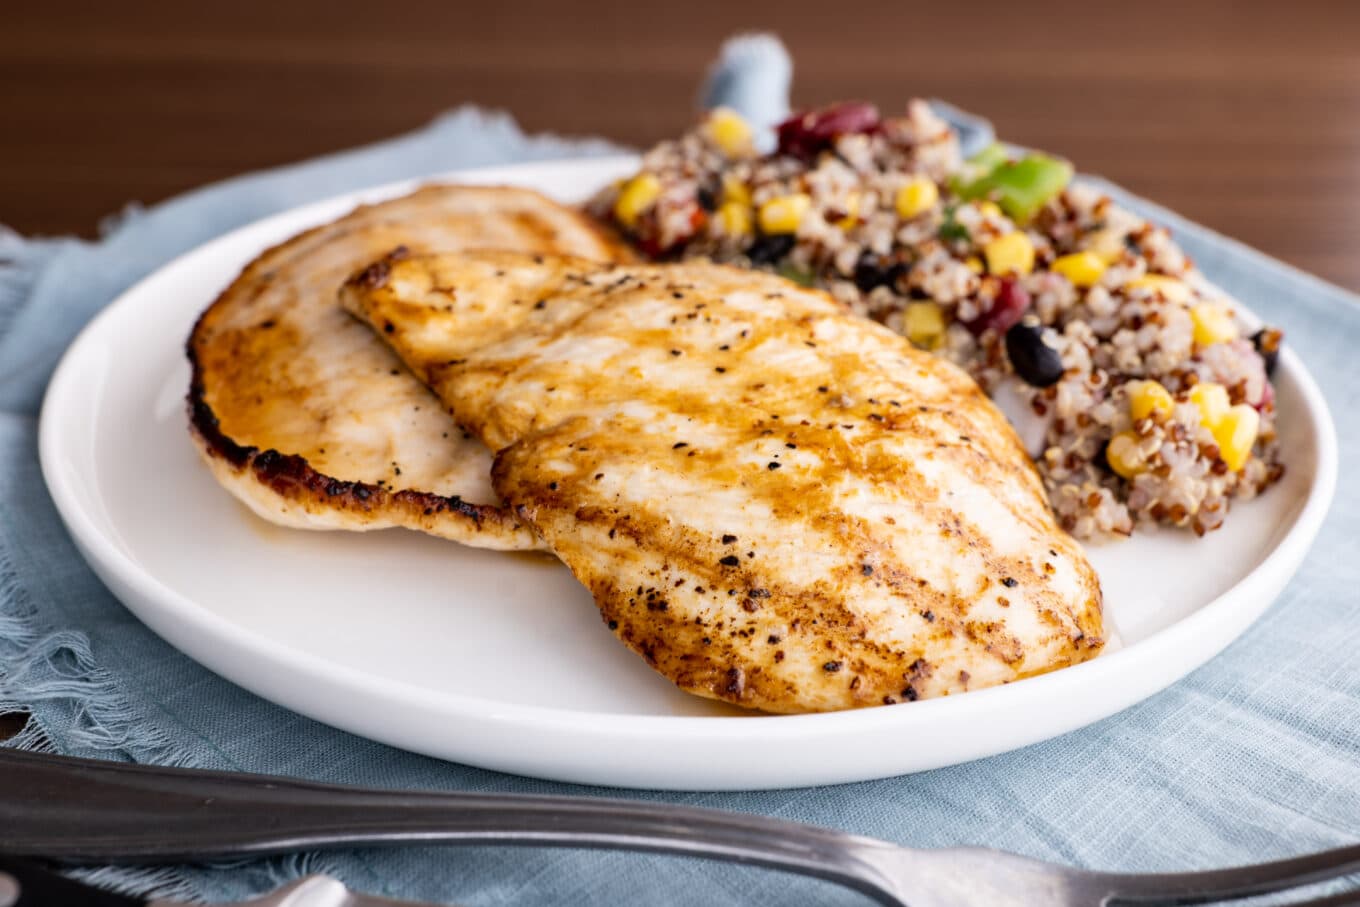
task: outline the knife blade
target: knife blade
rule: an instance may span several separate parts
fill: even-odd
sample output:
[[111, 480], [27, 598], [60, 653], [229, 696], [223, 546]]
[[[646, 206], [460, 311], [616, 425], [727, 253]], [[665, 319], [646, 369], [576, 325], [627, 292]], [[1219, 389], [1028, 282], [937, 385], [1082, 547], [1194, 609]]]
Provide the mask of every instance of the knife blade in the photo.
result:
[[[0, 855], [0, 907], [190, 907], [185, 902], [163, 899], [147, 899], [124, 895], [68, 878], [46, 868], [34, 861]], [[228, 905], [203, 905], [203, 907], [437, 907], [427, 902], [401, 901], [349, 891], [339, 880], [323, 875], [312, 875], [300, 879], [261, 897]]]

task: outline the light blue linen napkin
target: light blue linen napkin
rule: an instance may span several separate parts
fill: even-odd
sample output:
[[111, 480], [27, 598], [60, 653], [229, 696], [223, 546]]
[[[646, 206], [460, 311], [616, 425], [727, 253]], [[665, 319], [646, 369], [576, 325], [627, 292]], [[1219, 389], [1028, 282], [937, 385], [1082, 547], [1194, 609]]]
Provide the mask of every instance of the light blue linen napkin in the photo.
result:
[[[27, 732], [8, 744], [104, 758], [284, 774], [326, 781], [402, 788], [618, 795], [608, 791], [523, 779], [412, 755], [329, 728], [267, 703], [212, 674], [162, 642], [121, 607], [84, 565], [57, 517], [40, 478], [35, 450], [39, 398], [57, 358], [80, 327], [121, 290], [180, 252], [255, 218], [352, 188], [464, 166], [606, 152], [605, 143], [526, 137], [504, 116], [463, 109], [403, 138], [308, 163], [234, 179], [125, 216], [99, 241], [25, 240], [0, 232], [0, 608], [0, 712], [23, 708], [34, 715]], [[986, 845], [1076, 865], [1129, 871], [1214, 866], [1276, 857], [1360, 840], [1360, 557], [1360, 476], [1343, 467], [1337, 499], [1311, 556], [1276, 605], [1227, 652], [1164, 693], [1092, 727], [1008, 755], [887, 781], [778, 792], [699, 794], [635, 792], [643, 798], [764, 813], [917, 846]], [[385, 895], [469, 904], [857, 904], [863, 899], [827, 885], [752, 869], [625, 853], [483, 848], [351, 851], [231, 864], [96, 873], [126, 887], [211, 899], [237, 899], [308, 871], [326, 871], [360, 889]], [[1344, 465], [1360, 458], [1360, 309], [1354, 296], [1112, 188], [1122, 202], [1168, 225], [1209, 276], [1277, 325], [1320, 381], [1337, 420]], [[777, 96], [749, 88], [749, 75], [730, 79], [724, 101]], [[956, 115], [975, 147], [990, 139], [978, 120]]]

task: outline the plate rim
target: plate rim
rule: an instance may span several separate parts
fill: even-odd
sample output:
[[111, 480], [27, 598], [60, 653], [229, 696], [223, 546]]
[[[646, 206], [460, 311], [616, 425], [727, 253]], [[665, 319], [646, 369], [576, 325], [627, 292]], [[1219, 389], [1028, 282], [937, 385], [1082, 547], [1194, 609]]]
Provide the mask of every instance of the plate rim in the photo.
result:
[[[67, 481], [59, 466], [63, 436], [60, 409], [80, 366], [103, 329], [167, 273], [281, 222], [321, 223], [341, 208], [393, 197], [428, 183], [468, 182], [513, 184], [527, 172], [567, 168], [587, 174], [625, 168], [639, 159], [632, 154], [540, 161], [451, 171], [349, 191], [282, 211], [236, 228], [174, 257], [118, 295], [81, 329], [64, 352], [44, 392], [39, 422], [39, 457], [44, 481], [63, 521], [85, 559], [123, 605], [162, 638], [161, 619], [176, 619], [228, 642], [230, 651], [245, 649], [273, 664], [283, 661], [337, 690], [362, 688], [366, 693], [395, 698], [450, 717], [472, 714], [508, 727], [541, 729], [548, 725], [578, 731], [585, 725], [608, 736], [660, 742], [670, 739], [739, 740], [756, 733], [777, 738], [906, 728], [929, 723], [944, 713], [956, 720], [1028, 699], [1052, 699], [1066, 687], [1100, 682], [1104, 674], [1126, 674], [1126, 664], [1159, 660], [1176, 666], [1136, 694], [1071, 729], [1115, 713], [1162, 690], [1217, 655], [1250, 626], [1278, 599], [1278, 592], [1255, 609], [1237, 605], [1246, 584], [1272, 580], [1282, 587], [1298, 568], [1326, 517], [1336, 486], [1339, 455], [1335, 425], [1319, 386], [1291, 348], [1283, 349], [1280, 369], [1296, 385], [1317, 450], [1317, 465], [1303, 505], [1288, 530], [1260, 561], [1235, 583], [1185, 617], [1120, 650], [1083, 663], [1010, 684], [912, 703], [909, 709], [870, 708], [798, 715], [678, 716], [602, 712], [501, 701], [431, 689], [340, 664], [251, 631], [200, 605], [143, 569], [93, 519], [79, 489]], [[244, 680], [228, 666], [190, 654], [207, 669], [286, 708], [317, 717]], [[129, 603], [113, 586], [130, 589], [147, 602]], [[385, 739], [350, 726], [344, 729], [377, 739]]]

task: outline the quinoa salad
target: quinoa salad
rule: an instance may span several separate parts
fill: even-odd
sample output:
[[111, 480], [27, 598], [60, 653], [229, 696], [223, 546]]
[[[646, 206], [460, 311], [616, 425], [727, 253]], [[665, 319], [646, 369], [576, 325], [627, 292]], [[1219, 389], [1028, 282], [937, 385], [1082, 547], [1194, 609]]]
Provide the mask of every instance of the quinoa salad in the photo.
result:
[[998, 144], [965, 161], [953, 131], [923, 101], [912, 101], [903, 116], [883, 118], [872, 104], [848, 103], [797, 115], [777, 127], [777, 150], [761, 154], [751, 127], [729, 109], [714, 110], [689, 133], [648, 150], [637, 174], [603, 189], [589, 205], [650, 258], [662, 260], [699, 257], [775, 271], [801, 284], [820, 286], [855, 311], [882, 323], [967, 370], [1007, 414], [1033, 457], [1062, 526], [1079, 538], [1122, 536], [1161, 524], [1204, 533], [1220, 527], [1233, 500], [1255, 497], [1283, 475], [1275, 429], [1275, 393], [1270, 379], [1283, 335], [1275, 327], [1253, 328], [1233, 300], [1207, 281], [1164, 229], [1118, 206], [1106, 195], [1074, 179], [1070, 163], [1038, 152], [1014, 155]]

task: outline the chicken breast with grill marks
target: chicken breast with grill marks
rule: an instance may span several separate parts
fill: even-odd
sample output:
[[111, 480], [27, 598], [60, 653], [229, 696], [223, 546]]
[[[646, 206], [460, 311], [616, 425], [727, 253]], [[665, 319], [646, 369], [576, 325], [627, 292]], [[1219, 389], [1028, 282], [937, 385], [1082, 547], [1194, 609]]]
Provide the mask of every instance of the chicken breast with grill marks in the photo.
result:
[[670, 266], [597, 265], [578, 260], [475, 253], [381, 261], [350, 281], [341, 294], [346, 307], [370, 324], [495, 454], [493, 486], [592, 592], [609, 627], [657, 670], [691, 693], [777, 713], [809, 712], [902, 702], [996, 685], [1086, 660], [1102, 647], [1101, 597], [1096, 576], [1079, 546], [1055, 524], [1035, 470], [1003, 417], [962, 370], [913, 348], [888, 329], [851, 315], [827, 296], [766, 274], [698, 263]]
[[628, 259], [630, 255], [583, 215], [524, 188], [435, 185], [397, 199], [366, 206], [266, 251], [249, 265], [200, 318], [187, 345], [194, 373], [189, 396], [191, 432], [217, 481], [266, 520], [295, 528], [364, 530], [401, 525], [479, 547], [509, 549], [541, 547], [535, 534], [501, 506], [489, 482], [490, 455], [482, 443], [453, 424], [436, 398], [409, 373], [383, 343], [339, 308], [336, 292], [353, 270], [397, 247], [448, 250], [494, 246], [528, 252], [562, 252], [605, 260]]

